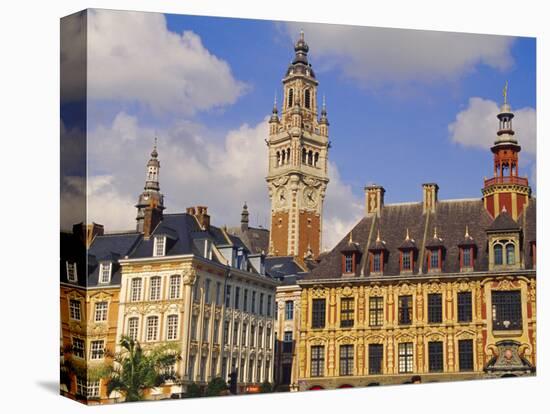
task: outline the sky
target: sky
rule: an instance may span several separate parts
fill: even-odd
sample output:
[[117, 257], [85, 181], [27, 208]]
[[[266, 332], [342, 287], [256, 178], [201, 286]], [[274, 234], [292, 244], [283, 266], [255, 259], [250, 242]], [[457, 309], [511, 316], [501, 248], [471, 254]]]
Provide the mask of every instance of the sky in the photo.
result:
[[[483, 178], [492, 174], [492, 155], [489, 149], [496, 136], [498, 111], [505, 82], [509, 82], [508, 98], [516, 115], [514, 126], [522, 151], [520, 155], [520, 175], [528, 176], [535, 192], [536, 39], [530, 38], [288, 22], [280, 22], [103, 10], [92, 10], [88, 16], [87, 165], [88, 220], [104, 224], [107, 232], [135, 227], [135, 204], [144, 184], [146, 164], [156, 135], [161, 166], [160, 183], [168, 213], [184, 211], [190, 205], [207, 205], [213, 225], [238, 225], [243, 202], [248, 202], [251, 225], [269, 227], [269, 202], [265, 178], [267, 171], [267, 122], [276, 95], [281, 100], [283, 76], [293, 56], [293, 45], [302, 29], [310, 48], [309, 58], [319, 82], [319, 96], [325, 95], [330, 125], [329, 182], [324, 207], [323, 247], [330, 250], [364, 214], [364, 186], [375, 182], [386, 189], [385, 203], [421, 201], [421, 183], [438, 182], [441, 199], [480, 197]], [[79, 127], [71, 124], [70, 110], [62, 111], [62, 132], [70, 134]], [[64, 106], [69, 109], [71, 99], [68, 93]]]

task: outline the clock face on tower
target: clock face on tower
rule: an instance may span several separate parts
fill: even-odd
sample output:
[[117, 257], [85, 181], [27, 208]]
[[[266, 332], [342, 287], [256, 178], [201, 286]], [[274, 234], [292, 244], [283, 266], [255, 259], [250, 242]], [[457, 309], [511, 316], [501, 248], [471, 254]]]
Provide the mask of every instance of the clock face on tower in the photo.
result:
[[318, 192], [315, 188], [311, 187], [306, 187], [304, 190], [303, 194], [303, 198], [306, 206], [310, 207], [314, 207], [317, 205], [318, 197]]

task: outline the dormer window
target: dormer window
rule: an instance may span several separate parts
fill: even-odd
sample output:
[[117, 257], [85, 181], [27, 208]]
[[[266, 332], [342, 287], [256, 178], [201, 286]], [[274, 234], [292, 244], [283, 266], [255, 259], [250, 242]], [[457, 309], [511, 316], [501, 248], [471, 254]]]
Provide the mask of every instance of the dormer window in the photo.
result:
[[76, 262], [70, 263], [66, 260], [66, 268], [67, 280], [70, 282], [77, 282], [77, 266]]
[[157, 257], [166, 255], [165, 254], [166, 240], [166, 236], [156, 236], [154, 239], [154, 245], [153, 256]]
[[369, 249], [370, 263], [370, 273], [375, 275], [379, 275], [383, 274], [384, 270], [384, 264], [388, 252], [386, 246], [386, 242], [380, 239], [380, 232], [378, 231], [376, 240], [373, 246]]
[[209, 259], [210, 261], [212, 258], [212, 244], [211, 240], [206, 239], [204, 242], [204, 251], [203, 253], [205, 258]]
[[112, 263], [110, 262], [105, 262], [100, 264], [100, 283], [104, 284], [109, 283], [111, 279]]
[[440, 248], [433, 248], [428, 250], [428, 271], [439, 271], [441, 270], [442, 258], [442, 249]]
[[350, 232], [349, 239], [347, 243], [343, 247], [340, 251], [341, 251], [342, 255], [342, 274], [346, 274], [350, 275], [355, 274], [356, 270], [357, 263], [359, 262], [361, 250], [360, 249], [358, 243], [353, 241], [352, 232]]
[[465, 271], [472, 271], [474, 267], [475, 252], [476, 244], [473, 238], [469, 233], [468, 225], [465, 227], [465, 233], [463, 241], [459, 243], [459, 252], [460, 270], [464, 272]]
[[413, 254], [412, 250], [403, 250], [405, 251], [401, 251], [401, 271], [404, 272], [408, 272], [412, 271], [413, 267], [413, 260], [414, 262]]
[[516, 244], [511, 240], [500, 240], [495, 242], [493, 246], [493, 250], [494, 264], [498, 266], [511, 265], [516, 265]]
[[377, 252], [373, 252], [373, 269], [372, 269], [374, 273], [380, 273], [382, 270], [382, 252], [378, 251]]

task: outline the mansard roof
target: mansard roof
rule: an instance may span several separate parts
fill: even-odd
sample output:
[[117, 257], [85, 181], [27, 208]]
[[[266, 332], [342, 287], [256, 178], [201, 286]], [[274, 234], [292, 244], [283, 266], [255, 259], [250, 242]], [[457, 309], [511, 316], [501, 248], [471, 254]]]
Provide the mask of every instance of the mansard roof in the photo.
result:
[[[410, 243], [414, 238], [416, 248], [413, 275], [427, 273], [425, 250], [433, 241], [434, 227], [437, 227], [438, 243], [446, 251], [441, 273], [460, 273], [459, 251], [465, 240], [465, 230], [468, 225], [468, 234], [477, 246], [473, 271], [488, 271], [487, 232], [494, 221], [485, 208], [482, 199], [468, 199], [466, 200], [444, 200], [437, 203], [435, 213], [423, 213], [422, 202], [384, 205], [379, 216], [373, 215], [362, 218], [352, 230], [354, 241], [360, 245], [362, 250], [366, 252], [376, 245], [377, 230], [383, 235], [387, 251], [384, 269], [384, 276], [396, 276], [400, 275], [399, 251], [402, 247], [408, 228]], [[346, 235], [321, 261], [318, 266], [305, 277], [306, 280], [338, 278], [342, 276], [341, 260], [342, 250], [350, 238]], [[536, 201], [533, 197], [518, 220], [523, 235], [524, 247], [521, 253], [527, 269], [533, 268], [528, 246], [536, 238]], [[364, 254], [356, 270], [356, 276], [369, 276], [368, 255]], [[511, 226], [503, 226], [507, 229]]]
[[269, 247], [269, 230], [263, 228], [247, 227], [243, 229], [241, 225], [238, 227], [229, 227], [227, 230], [228, 233], [241, 239], [242, 241], [253, 254], [257, 254], [263, 252], [267, 254]]

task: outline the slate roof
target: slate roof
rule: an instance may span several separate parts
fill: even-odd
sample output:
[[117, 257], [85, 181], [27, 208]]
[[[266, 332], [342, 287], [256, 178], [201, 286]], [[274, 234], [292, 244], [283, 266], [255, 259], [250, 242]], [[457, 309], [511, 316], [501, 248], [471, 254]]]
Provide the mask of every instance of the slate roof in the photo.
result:
[[129, 254], [134, 249], [136, 245], [141, 239], [142, 235], [137, 232], [128, 232], [126, 233], [113, 233], [95, 237], [88, 251], [88, 287], [98, 286], [100, 267], [101, 261], [108, 261], [112, 263], [111, 276], [111, 280], [110, 285], [119, 285], [121, 280], [121, 269], [118, 260]]
[[269, 229], [250, 227], [244, 227], [240, 226], [238, 227], [229, 227], [226, 231], [230, 234], [236, 236], [242, 240], [242, 241], [248, 248], [253, 254], [263, 253], [267, 254], [269, 247]]
[[[506, 216], [493, 220], [485, 208], [482, 199], [472, 199], [470, 200], [444, 200], [437, 203], [436, 212], [432, 214], [423, 214], [422, 203], [389, 204], [382, 207], [380, 217], [372, 216], [362, 218], [352, 230], [354, 241], [361, 246], [362, 254], [356, 272], [356, 276], [370, 276], [366, 252], [376, 244], [377, 231], [385, 242], [387, 260], [384, 265], [384, 276], [396, 276], [400, 275], [399, 260], [399, 248], [410, 247], [413, 239], [416, 248], [413, 274], [427, 273], [425, 255], [427, 242], [432, 242], [435, 226], [443, 249], [443, 262], [442, 273], [456, 273], [460, 272], [459, 255], [459, 245], [464, 244], [467, 225], [469, 234], [476, 246], [474, 271], [488, 271], [487, 232], [490, 228], [511, 228], [511, 223]], [[317, 267], [305, 276], [304, 280], [338, 278], [342, 276], [342, 251], [350, 239], [346, 235], [321, 261]], [[522, 251], [523, 259], [527, 269], [533, 269], [530, 253], [530, 243], [536, 239], [536, 200], [531, 198], [528, 206], [520, 216], [517, 223], [510, 219], [522, 233], [524, 245]], [[410, 240], [404, 243], [408, 228]], [[423, 260], [419, 266], [421, 256]]]
[[283, 285], [291, 285], [296, 284], [297, 281], [302, 279], [307, 273], [295, 262], [293, 256], [271, 256], [266, 258], [265, 263], [266, 273], [272, 277], [281, 281]]

